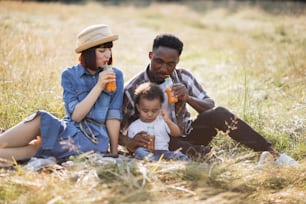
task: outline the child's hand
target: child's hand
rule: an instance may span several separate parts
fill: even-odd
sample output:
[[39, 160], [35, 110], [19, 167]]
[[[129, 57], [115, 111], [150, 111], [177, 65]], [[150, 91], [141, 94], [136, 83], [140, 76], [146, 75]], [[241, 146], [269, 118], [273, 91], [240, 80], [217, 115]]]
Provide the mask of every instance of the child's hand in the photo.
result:
[[169, 119], [169, 115], [168, 111], [167, 111], [163, 109], [161, 111], [161, 115], [165, 121], [168, 121]]

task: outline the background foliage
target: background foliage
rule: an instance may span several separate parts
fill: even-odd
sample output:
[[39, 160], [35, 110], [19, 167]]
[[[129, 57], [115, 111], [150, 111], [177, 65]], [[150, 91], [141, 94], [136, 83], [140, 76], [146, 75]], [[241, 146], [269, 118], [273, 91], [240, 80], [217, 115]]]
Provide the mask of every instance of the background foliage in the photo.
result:
[[[220, 133], [212, 143], [220, 157], [224, 158], [224, 162], [208, 169], [199, 167], [201, 162], [188, 166], [172, 163], [142, 164], [148, 173], [145, 185], [138, 185], [139, 179], [144, 179], [144, 174], [139, 172], [139, 163], [134, 166], [113, 167], [117, 172], [111, 182], [107, 177], [99, 176], [85, 182], [84, 177], [92, 176], [93, 171], [100, 175], [108, 175], [109, 169], [89, 166], [82, 169], [52, 173], [27, 173], [20, 169], [16, 171], [1, 171], [1, 181], [0, 200], [11, 202], [45, 203], [54, 199], [54, 203], [63, 203], [68, 200], [76, 203], [81, 200], [88, 204], [103, 200], [113, 203], [148, 200], [153, 202], [161, 198], [169, 202], [176, 197], [195, 202], [201, 200], [214, 203], [214, 198], [224, 203], [243, 203], [247, 200], [263, 203], [303, 203], [301, 196], [305, 191], [306, 117], [306, 22], [305, 3], [298, 1], [284, 1], [280, 3], [276, 1], [190, 1], [168, 2], [144, 1], [86, 1], [65, 3], [61, 2], [20, 2], [0, 1], [0, 30], [1, 34], [0, 51], [0, 126], [8, 129], [38, 109], [45, 109], [59, 117], [65, 116], [61, 96], [60, 76], [64, 69], [77, 63], [77, 56], [74, 52], [76, 35], [82, 28], [94, 23], [105, 23], [110, 25], [114, 33], [118, 33], [120, 38], [115, 44], [114, 49], [115, 65], [123, 70], [126, 82], [148, 64], [148, 52], [151, 48], [153, 39], [158, 33], [169, 32], [178, 35], [184, 42], [184, 49], [179, 65], [192, 71], [218, 105], [227, 107], [271, 141], [276, 148], [298, 159], [302, 165], [298, 168], [271, 168], [255, 170], [258, 154], [240, 146], [227, 137]], [[35, 198], [31, 198], [31, 193], [48, 188]], [[129, 168], [135, 169], [136, 174], [130, 172]], [[75, 197], [75, 190], [80, 193]], [[133, 180], [135, 185], [129, 185]], [[56, 179], [57, 185], [52, 184]]]

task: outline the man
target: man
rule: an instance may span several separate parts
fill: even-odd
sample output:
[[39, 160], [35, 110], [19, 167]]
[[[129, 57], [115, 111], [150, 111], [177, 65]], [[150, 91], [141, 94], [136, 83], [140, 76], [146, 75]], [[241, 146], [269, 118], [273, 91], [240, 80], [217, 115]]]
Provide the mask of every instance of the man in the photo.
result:
[[[122, 122], [120, 139], [119, 143], [131, 150], [137, 147], [145, 147], [148, 143], [145, 132], [138, 133], [132, 139], [128, 139], [125, 132], [128, 126], [135, 118], [135, 104], [133, 100], [134, 91], [138, 85], [148, 81], [156, 83], [164, 90], [166, 89], [165, 79], [169, 74], [174, 82], [173, 89], [174, 94], [179, 100], [174, 104], [170, 104], [165, 100], [164, 106], [168, 111], [172, 120], [179, 125], [181, 132], [179, 139], [171, 138], [169, 149], [173, 151], [177, 149], [181, 149], [183, 153], [190, 155], [204, 154], [207, 153], [207, 146], [216, 135], [218, 130], [228, 133], [231, 138], [255, 151], [269, 151], [276, 158], [279, 154], [264, 137], [259, 134], [243, 121], [235, 116], [225, 108], [221, 107], [215, 107], [214, 101], [207, 94], [191, 73], [185, 69], [176, 68], [180, 58], [183, 48], [183, 43], [176, 36], [169, 34], [163, 34], [158, 36], [154, 39], [152, 51], [149, 52], [150, 63], [145, 70], [133, 78], [126, 84], [124, 97], [123, 112], [124, 117]], [[189, 113], [186, 108], [187, 104], [196, 110], [198, 114], [196, 119], [192, 120]]]

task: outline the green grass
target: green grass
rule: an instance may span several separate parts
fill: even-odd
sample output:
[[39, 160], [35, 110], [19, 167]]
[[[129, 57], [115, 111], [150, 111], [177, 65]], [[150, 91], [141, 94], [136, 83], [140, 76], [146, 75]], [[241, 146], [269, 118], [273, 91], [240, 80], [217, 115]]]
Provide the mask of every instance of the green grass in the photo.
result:
[[227, 107], [271, 141], [275, 147], [299, 160], [300, 167], [282, 167], [270, 166], [260, 169], [256, 167], [259, 154], [239, 145], [221, 132], [212, 143], [223, 163], [213, 163], [208, 166], [199, 161], [188, 165], [179, 162], [157, 163], [135, 162], [104, 166], [92, 165], [82, 160], [76, 160], [77, 166], [59, 170], [49, 169], [39, 172], [28, 172], [18, 165], [15, 170], [0, 169], [0, 203], [144, 203], [173, 203], [173, 199], [180, 203], [193, 202], [220, 203], [304, 203], [306, 156], [306, 29], [306, 4], [297, 2], [293, 3], [233, 1], [229, 3], [224, 1], [188, 1], [188, 3], [155, 3], [139, 6], [127, 3], [115, 5], [93, 3], [73, 4], [0, 1], [0, 8], [0, 127], [9, 128], [38, 109], [44, 109], [62, 118], [65, 114], [61, 97], [62, 91], [60, 84], [61, 73], [65, 68], [77, 63], [77, 56], [74, 52], [77, 33], [86, 26], [97, 23], [105, 23], [110, 25], [114, 33], [119, 34], [119, 40], [115, 42], [113, 51], [116, 65], [123, 70], [126, 81], [144, 69], [149, 60], [148, 55], [155, 35], [162, 32], [170, 32], [179, 36], [184, 42], [184, 49], [179, 65], [192, 71], [218, 105]]

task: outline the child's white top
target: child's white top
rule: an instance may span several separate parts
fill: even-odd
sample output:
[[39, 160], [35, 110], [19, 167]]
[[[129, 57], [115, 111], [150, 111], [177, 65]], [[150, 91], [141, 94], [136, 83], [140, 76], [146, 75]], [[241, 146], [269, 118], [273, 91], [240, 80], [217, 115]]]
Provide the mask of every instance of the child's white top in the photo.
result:
[[161, 116], [159, 115], [153, 122], [147, 123], [149, 122], [144, 122], [139, 119], [138, 119], [132, 123], [131, 124], [128, 129], [128, 137], [132, 138], [138, 133], [142, 131], [148, 132], [149, 127], [154, 127], [155, 143], [155, 150], [169, 150], [169, 144], [170, 138], [169, 136], [170, 130], [168, 126]]

